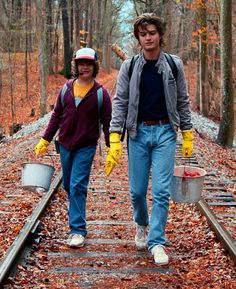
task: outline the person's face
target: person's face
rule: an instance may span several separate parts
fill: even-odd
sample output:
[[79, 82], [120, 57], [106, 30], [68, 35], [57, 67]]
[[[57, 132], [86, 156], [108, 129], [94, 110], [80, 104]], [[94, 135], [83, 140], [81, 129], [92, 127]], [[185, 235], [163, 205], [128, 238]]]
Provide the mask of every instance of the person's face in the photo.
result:
[[83, 79], [88, 79], [93, 78], [94, 63], [92, 60], [91, 60], [82, 59], [78, 61], [78, 69], [79, 77]]
[[145, 28], [139, 27], [138, 30], [139, 40], [140, 44], [144, 51], [151, 52], [160, 50], [160, 41], [161, 37], [157, 30], [155, 25], [151, 24], [149, 26], [148, 24]]

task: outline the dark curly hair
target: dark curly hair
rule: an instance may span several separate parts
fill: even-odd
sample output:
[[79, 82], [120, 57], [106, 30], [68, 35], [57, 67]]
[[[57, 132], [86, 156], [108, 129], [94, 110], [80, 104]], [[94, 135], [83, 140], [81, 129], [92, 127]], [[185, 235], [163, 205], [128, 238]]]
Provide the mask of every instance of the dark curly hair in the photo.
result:
[[161, 46], [164, 46], [163, 36], [165, 32], [165, 24], [156, 14], [152, 13], [144, 13], [136, 18], [136, 19], [133, 26], [134, 28], [134, 34], [135, 38], [139, 41], [139, 27], [140, 27], [145, 30], [148, 25], [155, 25], [156, 28], [160, 36], [161, 36], [160, 43]]
[[[79, 75], [78, 70], [78, 62], [81, 60], [75, 60], [75, 58], [74, 56], [71, 62], [71, 73], [74, 78], [78, 78]], [[92, 77], [96, 77], [99, 71], [99, 62], [97, 61], [92, 61], [94, 60], [90, 61], [93, 63], [93, 68], [94, 66]]]

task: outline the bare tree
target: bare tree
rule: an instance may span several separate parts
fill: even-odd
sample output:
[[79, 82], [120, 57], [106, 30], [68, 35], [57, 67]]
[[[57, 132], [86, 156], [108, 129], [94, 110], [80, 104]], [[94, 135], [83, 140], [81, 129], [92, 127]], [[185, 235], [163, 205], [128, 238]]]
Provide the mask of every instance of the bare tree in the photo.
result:
[[64, 52], [64, 68], [63, 70], [65, 77], [70, 78], [71, 74], [71, 58], [72, 54], [71, 47], [71, 41], [69, 29], [69, 21], [67, 7], [67, 1], [65, 0], [61, 0], [62, 16], [63, 30], [63, 34]]
[[46, 0], [45, 4], [46, 16], [46, 35], [47, 39], [46, 43], [47, 47], [48, 67], [48, 72], [49, 74], [53, 74], [53, 43], [53, 14], [52, 16], [53, 10], [53, 1], [49, 0]]
[[38, 24], [39, 44], [39, 60], [40, 80], [40, 112], [41, 116], [45, 115], [47, 112], [47, 107], [46, 102], [47, 98], [46, 89], [48, 70], [47, 61], [47, 51], [46, 46], [47, 48], [46, 41], [47, 37], [46, 33], [46, 29], [45, 8], [45, 0], [38, 0], [37, 4], [38, 6], [38, 15], [37, 15], [39, 26]]
[[[1, 106], [2, 92], [2, 61], [0, 57], [0, 108]], [[1, 53], [0, 55], [1, 57]]]
[[208, 59], [207, 42], [207, 11], [206, 0], [201, 0], [198, 5], [197, 13], [199, 25], [200, 32], [199, 53], [199, 66], [200, 70], [199, 77], [199, 103], [200, 111], [204, 116], [208, 116], [209, 106], [208, 94], [207, 83], [207, 75], [208, 77], [207, 68]]
[[234, 131], [234, 123], [233, 96], [232, 73], [232, 0], [221, 0], [221, 20], [220, 24], [221, 46], [221, 81], [222, 103], [222, 112], [219, 131], [217, 141], [222, 146], [232, 147], [233, 143]]
[[31, 5], [30, 7], [30, 2], [31, 1], [27, 0], [25, 4], [25, 16], [26, 20], [25, 25], [25, 75], [26, 93], [26, 99], [30, 99], [28, 97], [29, 80], [28, 63], [28, 55], [29, 49], [31, 42], [29, 44], [29, 31], [30, 27], [29, 23], [30, 15], [31, 10], [30, 12]]
[[59, 25], [60, 11], [60, 5], [58, 5], [58, 9], [57, 9], [55, 25], [54, 34], [55, 38], [54, 36], [53, 53], [54, 55], [55, 53], [54, 70], [56, 74], [58, 73], [59, 59], [59, 27], [58, 29]]

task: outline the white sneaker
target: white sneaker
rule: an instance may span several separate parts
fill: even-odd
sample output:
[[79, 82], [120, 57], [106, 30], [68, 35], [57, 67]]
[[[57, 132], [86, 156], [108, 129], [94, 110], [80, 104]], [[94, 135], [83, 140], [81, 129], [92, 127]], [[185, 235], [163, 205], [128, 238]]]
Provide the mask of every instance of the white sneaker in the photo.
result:
[[68, 239], [68, 243], [70, 247], [80, 247], [84, 246], [84, 242], [85, 240], [84, 236], [83, 236], [79, 234], [71, 234]]
[[165, 252], [164, 246], [162, 245], [157, 245], [155, 246], [151, 249], [151, 252], [154, 257], [154, 260], [156, 264], [160, 265], [164, 265], [169, 263], [169, 258], [167, 254]]
[[139, 250], [143, 249], [147, 247], [147, 235], [146, 230], [147, 232], [147, 227], [145, 226], [143, 226], [136, 224], [136, 228], [135, 243], [138, 250]]

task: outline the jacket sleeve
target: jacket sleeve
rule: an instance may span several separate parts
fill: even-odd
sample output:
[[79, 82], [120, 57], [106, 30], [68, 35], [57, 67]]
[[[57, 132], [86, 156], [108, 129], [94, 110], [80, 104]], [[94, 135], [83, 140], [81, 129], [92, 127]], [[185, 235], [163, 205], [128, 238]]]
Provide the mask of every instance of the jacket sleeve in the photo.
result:
[[116, 87], [116, 92], [114, 97], [112, 101], [112, 118], [110, 126], [110, 132], [116, 132], [121, 133], [122, 130], [126, 119], [128, 109], [129, 97], [129, 85], [130, 81], [128, 73], [129, 68], [131, 59], [126, 59], [122, 64], [118, 75]]
[[193, 126], [191, 120], [191, 113], [190, 108], [189, 95], [187, 91], [187, 89], [184, 72], [184, 68], [182, 60], [178, 57], [176, 62], [178, 70], [177, 83], [177, 110], [179, 115], [180, 121], [180, 129], [183, 130], [188, 130], [192, 128]]
[[63, 111], [63, 106], [61, 100], [62, 87], [57, 98], [55, 106], [50, 118], [49, 122], [45, 131], [43, 135], [43, 138], [48, 141], [51, 142], [56, 133], [59, 128], [60, 121], [62, 117]]
[[103, 86], [103, 102], [101, 112], [101, 122], [103, 126], [103, 131], [105, 139], [106, 146], [109, 147], [110, 147], [109, 138], [109, 130], [111, 118], [111, 110], [112, 110], [111, 106], [111, 102], [110, 97], [106, 89]]

